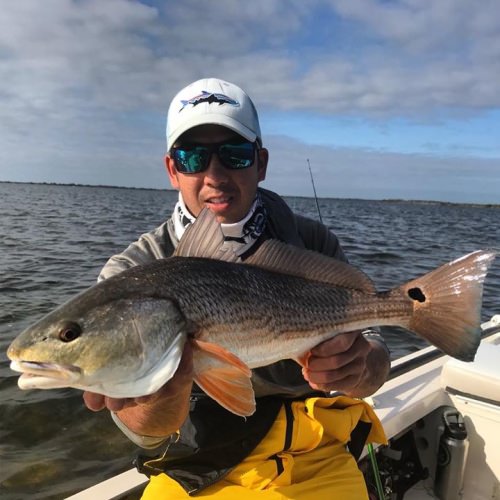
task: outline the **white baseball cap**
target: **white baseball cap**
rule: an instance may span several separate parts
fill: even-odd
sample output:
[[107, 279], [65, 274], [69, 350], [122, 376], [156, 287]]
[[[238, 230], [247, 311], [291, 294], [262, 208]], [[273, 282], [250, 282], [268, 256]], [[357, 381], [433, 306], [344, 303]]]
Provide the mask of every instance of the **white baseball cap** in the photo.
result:
[[192, 128], [200, 125], [209, 124], [220, 125], [229, 128], [249, 141], [254, 142], [257, 138], [262, 143], [260, 127], [257, 112], [253, 103], [247, 94], [239, 87], [231, 83], [215, 78], [207, 78], [196, 81], [184, 88], [173, 98], [168, 111], [166, 132], [168, 152], [182, 134]]

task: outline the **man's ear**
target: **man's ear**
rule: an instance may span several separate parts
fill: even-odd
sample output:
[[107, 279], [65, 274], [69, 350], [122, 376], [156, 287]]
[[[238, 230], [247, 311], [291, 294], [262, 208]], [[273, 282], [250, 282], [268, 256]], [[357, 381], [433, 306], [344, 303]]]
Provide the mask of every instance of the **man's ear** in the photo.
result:
[[266, 148], [262, 148], [258, 150], [258, 180], [259, 182], [265, 180], [266, 175], [269, 156], [269, 152]]
[[179, 189], [179, 185], [177, 177], [177, 171], [175, 167], [174, 160], [167, 154], [165, 157], [165, 164], [168, 176], [171, 184], [174, 189]]

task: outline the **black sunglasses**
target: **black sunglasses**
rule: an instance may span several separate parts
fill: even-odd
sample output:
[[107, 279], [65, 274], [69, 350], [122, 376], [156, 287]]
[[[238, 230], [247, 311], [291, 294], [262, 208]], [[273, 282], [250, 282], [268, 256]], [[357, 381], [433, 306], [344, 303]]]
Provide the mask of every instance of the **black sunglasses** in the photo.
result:
[[203, 172], [208, 168], [212, 154], [216, 152], [221, 163], [225, 167], [232, 170], [239, 170], [249, 168], [254, 164], [255, 158], [256, 143], [245, 141], [241, 142], [237, 141], [233, 141], [203, 145], [198, 144], [186, 145], [171, 148], [171, 156], [178, 172], [186, 174], [193, 174]]

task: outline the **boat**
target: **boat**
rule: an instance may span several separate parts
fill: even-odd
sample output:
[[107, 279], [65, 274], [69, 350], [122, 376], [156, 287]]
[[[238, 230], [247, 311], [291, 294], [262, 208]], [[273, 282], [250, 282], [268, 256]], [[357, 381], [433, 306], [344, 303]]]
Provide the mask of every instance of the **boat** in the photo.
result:
[[[429, 347], [394, 361], [391, 366], [391, 377], [371, 398], [373, 406], [390, 440], [388, 446], [381, 446], [376, 451], [376, 462], [385, 499], [425, 500], [438, 498], [442, 500], [481, 500], [500, 499], [500, 315], [496, 315], [482, 325], [482, 340], [473, 362], [462, 362], [444, 355], [434, 347]], [[366, 456], [362, 464], [371, 492], [374, 488], [374, 474], [367, 465]]]
[[[500, 315], [496, 315], [482, 325], [482, 340], [474, 360], [471, 364], [453, 359], [432, 346], [392, 361], [390, 378], [376, 393], [366, 400], [370, 402], [383, 424], [390, 443], [373, 448], [367, 447], [360, 459], [360, 468], [364, 472], [371, 500], [425, 500], [438, 498], [442, 500], [500, 500]], [[135, 469], [130, 469], [68, 498], [72, 500], [134, 499], [140, 497], [148, 479]]]

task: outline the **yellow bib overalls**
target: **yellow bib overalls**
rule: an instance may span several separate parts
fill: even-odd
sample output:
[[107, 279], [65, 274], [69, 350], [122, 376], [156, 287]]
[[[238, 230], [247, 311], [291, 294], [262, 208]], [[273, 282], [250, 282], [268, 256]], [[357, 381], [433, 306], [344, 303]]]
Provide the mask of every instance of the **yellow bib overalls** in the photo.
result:
[[[292, 403], [293, 427], [289, 446], [284, 450], [287, 419], [283, 406], [269, 432], [252, 453], [233, 469], [221, 480], [196, 494], [195, 498], [225, 500], [248, 500], [252, 499], [273, 500], [285, 499], [302, 500], [358, 500], [368, 498], [364, 479], [353, 456], [346, 448], [352, 432], [359, 422], [372, 423], [367, 442], [385, 443], [386, 439], [382, 426], [371, 407], [363, 401], [343, 396], [331, 398], [314, 397]], [[151, 478], [142, 498], [146, 500], [174, 500], [190, 498], [188, 493], [176, 482], [163, 473]]]

